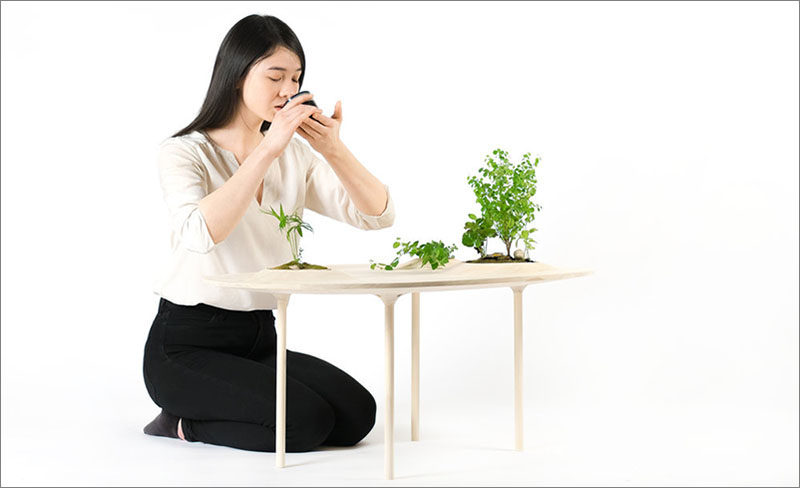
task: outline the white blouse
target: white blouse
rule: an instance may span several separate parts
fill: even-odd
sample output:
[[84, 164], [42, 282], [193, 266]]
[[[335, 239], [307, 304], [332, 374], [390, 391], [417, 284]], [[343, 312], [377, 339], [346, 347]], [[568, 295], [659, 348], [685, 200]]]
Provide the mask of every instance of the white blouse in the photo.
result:
[[[220, 147], [198, 130], [182, 136], [169, 138], [161, 143], [157, 159], [160, 183], [168, 211], [172, 253], [153, 287], [155, 294], [177, 304], [190, 305], [202, 303], [230, 310], [248, 311], [258, 309], [277, 309], [277, 301], [271, 294], [210, 285], [202, 281], [202, 277], [221, 274], [254, 272], [288, 262], [292, 257], [288, 242], [275, 217], [261, 212], [254, 195], [242, 219], [223, 241], [214, 244], [199, 206], [199, 200], [223, 185], [235, 172], [239, 166], [233, 153]], [[304, 208], [364, 230], [372, 230], [390, 227], [395, 219], [394, 203], [387, 185], [388, 203], [380, 216], [365, 215], [355, 205], [333, 169], [316, 155], [307, 144], [294, 135], [285, 150], [269, 167], [264, 176], [261, 208], [268, 211], [271, 205], [277, 211], [281, 203], [286, 214], [296, 211], [301, 218]]]

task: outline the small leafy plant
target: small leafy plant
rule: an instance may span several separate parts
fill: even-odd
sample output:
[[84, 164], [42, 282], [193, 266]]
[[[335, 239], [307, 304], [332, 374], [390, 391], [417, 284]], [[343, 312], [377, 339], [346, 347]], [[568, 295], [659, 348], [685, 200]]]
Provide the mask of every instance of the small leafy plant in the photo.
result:
[[272, 269], [290, 269], [294, 267], [301, 269], [307, 268], [318, 269], [329, 269], [323, 266], [309, 264], [300, 262], [303, 249], [299, 247], [299, 238], [303, 236], [303, 228], [313, 232], [312, 227], [307, 223], [295, 212], [291, 214], [285, 214], [281, 203], [278, 214], [271, 205], [269, 212], [259, 208], [260, 211], [274, 217], [278, 220], [280, 230], [284, 230], [293, 258], [291, 261]]
[[[497, 148], [492, 153], [500, 160], [499, 164], [489, 155], [486, 159], [487, 166], [479, 169], [480, 176], [470, 176], [468, 181], [481, 207], [482, 215], [479, 219], [470, 213], [470, 217], [474, 222], [465, 223], [466, 231], [462, 237], [462, 243], [476, 248], [483, 258], [485, 251], [483, 243], [487, 238], [496, 236], [504, 243], [508, 258], [513, 260], [511, 253], [512, 242], [518, 243], [521, 239], [527, 250], [533, 248], [534, 241], [530, 235], [538, 229], [526, 227], [535, 219], [534, 212], [542, 209], [531, 201], [536, 192], [536, 183], [535, 166], [538, 166], [539, 157], [531, 164], [530, 153], [524, 154], [521, 163], [514, 165], [507, 160], [508, 153]], [[487, 227], [491, 227], [495, 235], [488, 232]]]
[[479, 254], [483, 258], [486, 254], [487, 239], [497, 235], [492, 222], [484, 217], [478, 217], [471, 213], [467, 216], [473, 221], [467, 221], [464, 226], [466, 230], [462, 237], [462, 244], [469, 247], [473, 247]]
[[397, 267], [400, 256], [407, 254], [413, 256], [420, 258], [420, 267], [430, 264], [431, 268], [435, 270], [440, 266], [445, 266], [453, 256], [452, 254], [457, 248], [455, 244], [447, 246], [441, 241], [429, 241], [419, 246], [419, 241], [413, 241], [401, 242], [401, 238], [398, 236], [393, 244], [393, 248], [401, 248], [396, 252], [397, 256], [390, 264], [382, 263], [378, 263], [371, 259], [370, 269], [375, 269], [377, 265], [382, 269], [389, 271]]

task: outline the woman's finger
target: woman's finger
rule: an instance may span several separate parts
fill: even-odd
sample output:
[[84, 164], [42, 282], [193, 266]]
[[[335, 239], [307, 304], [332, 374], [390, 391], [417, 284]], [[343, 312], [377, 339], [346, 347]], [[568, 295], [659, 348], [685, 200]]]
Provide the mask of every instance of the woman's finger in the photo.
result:
[[318, 114], [314, 114], [314, 119], [319, 123], [324, 126], [328, 126], [331, 125], [332, 119], [329, 118], [320, 113]]
[[299, 126], [301, 122], [302, 121], [307, 118], [315, 112], [311, 111], [310, 113], [306, 110], [300, 110], [296, 112], [295, 113], [292, 119], [292, 124]]
[[301, 122], [301, 127], [303, 127], [305, 131], [314, 135], [321, 135], [321, 131], [316, 128], [315, 125], [319, 126], [319, 124], [309, 119], [308, 119]]
[[326, 127], [325, 124], [321, 123], [317, 118], [320, 114], [313, 114], [313, 116], [305, 120], [305, 122], [309, 124], [313, 128], [318, 128], [321, 130]]

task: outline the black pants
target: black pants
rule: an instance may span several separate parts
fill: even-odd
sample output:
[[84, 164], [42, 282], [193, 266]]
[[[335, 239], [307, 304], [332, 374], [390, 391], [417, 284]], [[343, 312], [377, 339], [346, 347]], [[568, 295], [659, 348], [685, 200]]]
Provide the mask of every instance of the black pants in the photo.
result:
[[[232, 311], [201, 303], [193, 306], [177, 305], [162, 297], [145, 346], [143, 368], [145, 386], [152, 400], [166, 411], [183, 419], [181, 425], [186, 441], [196, 441], [254, 451], [275, 452], [276, 382], [276, 329], [272, 310]], [[307, 354], [287, 350], [286, 409], [286, 452], [309, 451], [321, 445], [352, 446], [368, 435], [375, 423], [376, 403], [370, 392], [348, 374], [327, 362]]]

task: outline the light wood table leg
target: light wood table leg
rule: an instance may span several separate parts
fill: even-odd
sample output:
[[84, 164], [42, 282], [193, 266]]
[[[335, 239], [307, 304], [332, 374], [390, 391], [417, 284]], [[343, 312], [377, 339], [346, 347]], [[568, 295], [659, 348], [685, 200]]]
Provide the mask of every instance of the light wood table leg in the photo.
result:
[[420, 416], [419, 397], [419, 377], [420, 373], [419, 356], [419, 292], [412, 292], [412, 350], [411, 367], [412, 371], [411, 386], [412, 390], [411, 395], [412, 410], [411, 415], [411, 441], [419, 441], [419, 420]]
[[519, 451], [523, 451], [523, 354], [522, 303], [522, 294], [525, 286], [512, 286], [514, 297], [514, 383], [515, 393], [514, 397], [515, 425], [515, 450]]
[[394, 431], [394, 304], [399, 296], [395, 294], [390, 294], [386, 295], [377, 295], [383, 300], [385, 307], [385, 425], [384, 429], [385, 445], [384, 465], [385, 471], [385, 478], [388, 480], [394, 479], [394, 439], [393, 435]]
[[286, 416], [286, 336], [287, 308], [290, 295], [286, 294], [275, 294], [278, 303], [277, 318], [277, 349], [276, 353], [277, 357], [276, 372], [276, 436], [275, 441], [276, 467], [281, 468], [285, 467]]

